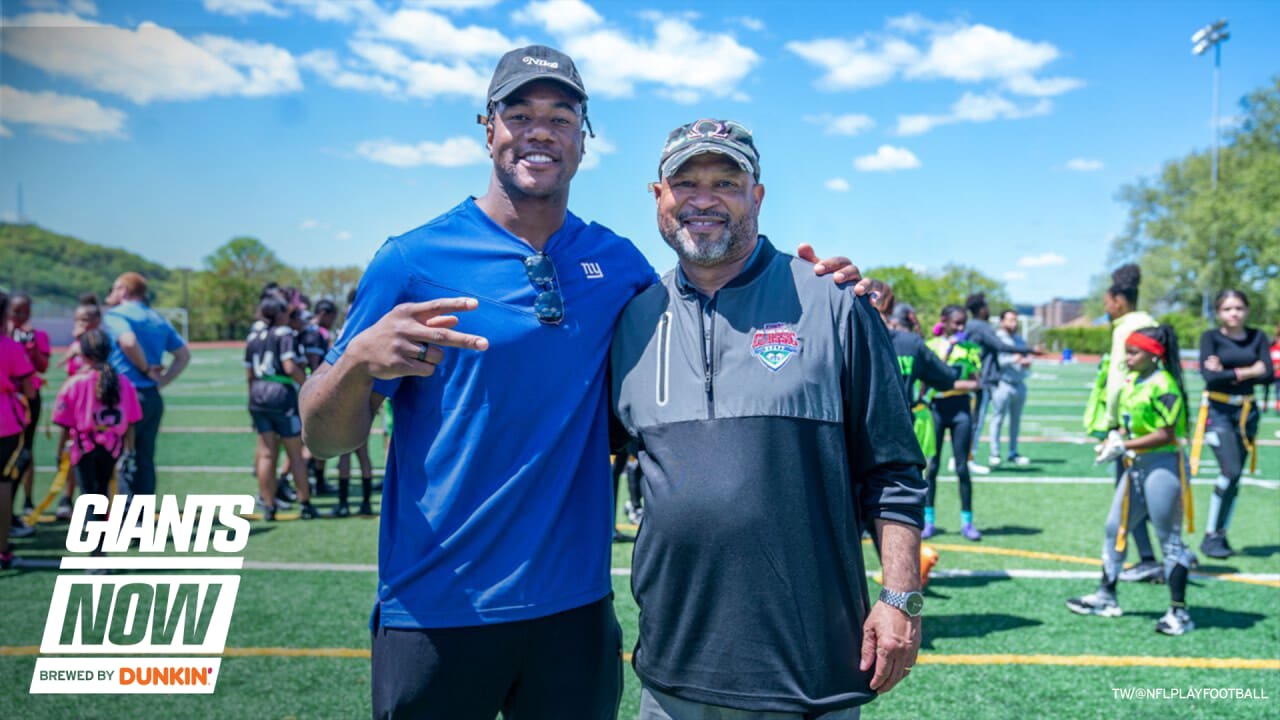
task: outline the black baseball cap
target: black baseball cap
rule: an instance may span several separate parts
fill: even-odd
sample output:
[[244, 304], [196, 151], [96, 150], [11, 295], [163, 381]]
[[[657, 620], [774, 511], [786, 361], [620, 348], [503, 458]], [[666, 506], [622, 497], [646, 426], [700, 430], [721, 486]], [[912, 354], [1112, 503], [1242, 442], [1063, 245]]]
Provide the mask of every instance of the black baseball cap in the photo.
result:
[[533, 45], [509, 51], [499, 60], [488, 88], [487, 97], [490, 103], [501, 101], [523, 86], [539, 80], [551, 80], [561, 83], [578, 95], [584, 103], [588, 97], [582, 79], [572, 59], [567, 55], [551, 47], [540, 45]]

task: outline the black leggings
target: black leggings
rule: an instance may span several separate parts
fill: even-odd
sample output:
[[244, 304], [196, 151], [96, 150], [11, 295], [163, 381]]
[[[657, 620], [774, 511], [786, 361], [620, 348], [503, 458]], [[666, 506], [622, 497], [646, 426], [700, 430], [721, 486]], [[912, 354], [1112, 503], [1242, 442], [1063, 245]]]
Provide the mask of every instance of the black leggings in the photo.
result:
[[936, 488], [945, 431], [950, 428], [953, 453], [958, 480], [962, 512], [972, 511], [972, 487], [968, 462], [974, 428], [970, 395], [964, 395], [938, 398], [933, 401], [932, 408], [935, 425], [935, 452], [929, 463], [927, 473], [928, 488], [926, 505], [930, 507], [935, 506]]
[[[1218, 513], [1211, 513], [1208, 530], [1215, 532], [1225, 530], [1238, 494], [1240, 481], [1247, 455], [1244, 438], [1241, 433], [1240, 422], [1242, 407], [1210, 401], [1206, 434], [1215, 433], [1217, 443], [1208, 443], [1212, 448], [1218, 463], [1220, 476], [1213, 490], [1221, 505]], [[1256, 440], [1259, 422], [1259, 412], [1255, 402], [1245, 423], [1245, 432], [1251, 442]]]
[[[114, 472], [116, 459], [106, 448], [95, 445], [94, 449], [82, 455], [76, 464], [75, 468], [79, 479], [81, 493], [109, 496], [110, 492], [110, 483]], [[91, 513], [89, 520], [102, 520], [106, 518], [106, 513]], [[101, 539], [93, 554], [101, 554], [103, 541]]]

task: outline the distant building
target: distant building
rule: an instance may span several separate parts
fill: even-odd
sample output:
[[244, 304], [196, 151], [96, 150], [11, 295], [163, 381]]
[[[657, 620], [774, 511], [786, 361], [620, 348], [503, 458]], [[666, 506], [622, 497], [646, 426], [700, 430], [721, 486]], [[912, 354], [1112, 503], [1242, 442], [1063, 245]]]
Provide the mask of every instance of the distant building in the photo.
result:
[[1083, 300], [1055, 298], [1049, 302], [1036, 307], [1034, 313], [1036, 319], [1044, 328], [1051, 328], [1063, 326], [1080, 317], [1083, 312]]

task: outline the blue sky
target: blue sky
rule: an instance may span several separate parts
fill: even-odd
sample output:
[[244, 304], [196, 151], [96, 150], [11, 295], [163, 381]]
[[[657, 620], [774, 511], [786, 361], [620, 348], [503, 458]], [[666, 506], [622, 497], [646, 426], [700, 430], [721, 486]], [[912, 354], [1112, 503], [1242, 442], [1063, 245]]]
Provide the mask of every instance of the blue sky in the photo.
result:
[[591, 96], [590, 112], [597, 134], [573, 187], [571, 210], [631, 238], [661, 271], [675, 262], [657, 234], [647, 182], [655, 178], [658, 151], [669, 129], [700, 117], [732, 117], [753, 129], [761, 152], [766, 197], [760, 228], [785, 250], [810, 241], [824, 254], [845, 254], [863, 266], [909, 264], [929, 269], [960, 261], [1005, 281], [1015, 301], [1036, 302], [1085, 294], [1090, 276], [1105, 270], [1108, 242], [1124, 228], [1125, 208], [1114, 199], [1120, 185], [1157, 172], [1163, 162], [1210, 144], [1212, 58], [1191, 55], [1189, 36], [1201, 25], [1226, 17], [1232, 36], [1223, 49], [1222, 114], [1230, 123], [1240, 97], [1280, 70], [1280, 3], [1270, 2], [731, 2], [585, 2], [581, 0], [5, 0], [0, 45], [0, 216], [16, 219], [16, 185], [23, 184], [26, 219], [90, 241], [126, 248], [168, 265], [199, 267], [204, 256], [236, 234], [257, 235], [291, 265], [364, 264], [385, 238], [421, 224], [486, 187], [490, 168], [476, 119], [494, 62], [505, 50], [535, 41], [561, 47], [576, 58]]

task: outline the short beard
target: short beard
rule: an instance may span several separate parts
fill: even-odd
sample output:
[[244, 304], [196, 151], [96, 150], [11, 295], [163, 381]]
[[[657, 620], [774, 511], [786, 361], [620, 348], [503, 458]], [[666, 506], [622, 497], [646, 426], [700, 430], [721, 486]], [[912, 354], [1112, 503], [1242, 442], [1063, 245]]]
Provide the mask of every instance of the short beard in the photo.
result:
[[[668, 220], [660, 214], [658, 221], [660, 233], [666, 242], [677, 254], [680, 260], [699, 267], [715, 267], [729, 260], [734, 260], [739, 251], [757, 237], [757, 219], [749, 213], [736, 222], [730, 222], [730, 216], [726, 213], [704, 211], [696, 213], [686, 213], [674, 220]], [[718, 237], [700, 241], [684, 224], [684, 220], [695, 215], [717, 217], [726, 221]]]

